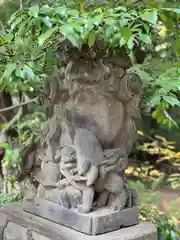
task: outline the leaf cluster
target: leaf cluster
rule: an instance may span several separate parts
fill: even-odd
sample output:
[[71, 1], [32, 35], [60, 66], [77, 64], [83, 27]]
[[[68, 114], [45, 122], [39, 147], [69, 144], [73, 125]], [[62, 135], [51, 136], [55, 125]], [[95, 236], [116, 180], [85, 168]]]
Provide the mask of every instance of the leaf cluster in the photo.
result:
[[[157, 120], [157, 124], [164, 124], [171, 128], [174, 126], [178, 128], [178, 124], [176, 122], [169, 113], [169, 110], [173, 107], [177, 106], [180, 107], [179, 92], [180, 94], [180, 70], [178, 61], [173, 62], [169, 63], [163, 61], [159, 63], [153, 60], [152, 63], [146, 62], [141, 65], [135, 65], [132, 67], [133, 71], [137, 73], [140, 77], [143, 83], [145, 91], [143, 102], [143, 106], [146, 112], [150, 112], [152, 109], [152, 117]], [[153, 70], [150, 69], [153, 68]]]
[[74, 47], [81, 50], [83, 45], [87, 44], [90, 48], [98, 41], [102, 40], [106, 45], [107, 50], [111, 48], [115, 49], [125, 47], [128, 55], [136, 46], [148, 46], [152, 43], [151, 36], [151, 27], [156, 25], [160, 14], [165, 10], [165, 13], [174, 12], [178, 13], [180, 9], [142, 9], [138, 10], [128, 7], [121, 6], [110, 8], [106, 5], [99, 7], [81, 10], [79, 3], [74, 6], [62, 5], [56, 6], [42, 5], [44, 6], [34, 5], [33, 7], [17, 11], [11, 17], [9, 21], [9, 26], [6, 30], [6, 33], [0, 36], [0, 88], [6, 88], [9, 92], [16, 93], [20, 91], [30, 94], [35, 92], [41, 84], [44, 74], [48, 74], [54, 70], [61, 62], [57, 53], [58, 45], [62, 46], [66, 40], [72, 45], [72, 52]]
[[[177, 152], [176, 149], [176, 143], [174, 142], [167, 141], [164, 137], [156, 135], [155, 137], [151, 139], [151, 142], [145, 143], [138, 147], [139, 150], [142, 151], [149, 153], [151, 155], [155, 155], [158, 157], [158, 161], [156, 162], [168, 161], [172, 162], [173, 166], [177, 167], [176, 168], [176, 169], [180, 169], [180, 152]], [[178, 188], [180, 185], [180, 173], [178, 172], [176, 173], [170, 174], [168, 177], [168, 181], [171, 185], [173, 189]], [[145, 136], [144, 135], [140, 130], [138, 133], [143, 136]]]
[[149, 221], [153, 223], [157, 226], [158, 234], [158, 239], [161, 240], [175, 240], [179, 239], [180, 235], [180, 232], [177, 226], [172, 220], [173, 219], [169, 219], [165, 216], [158, 212], [156, 208], [151, 209], [151, 211], [149, 211], [149, 208], [142, 208], [141, 210], [141, 214], [140, 218], [143, 220]]
[[21, 162], [22, 161], [20, 153], [22, 151], [18, 148], [14, 148], [12, 149], [10, 148], [8, 143], [0, 143], [0, 146], [4, 148], [5, 150], [5, 155], [2, 161], [2, 166], [6, 168], [16, 168]]
[[[139, 45], [148, 46], [151, 42], [151, 25], [156, 25], [158, 19], [159, 9], [143, 9], [139, 11], [121, 6], [109, 9], [106, 5], [92, 10], [88, 9], [82, 11], [82, 9], [71, 8], [65, 5], [55, 7], [35, 5], [31, 8], [15, 12], [11, 17], [9, 21], [9, 29], [7, 29], [7, 34], [1, 35], [0, 40], [1, 45], [0, 52], [1, 87], [5, 87], [12, 91], [19, 89], [23, 91], [33, 90], [36, 85], [40, 82], [43, 73], [48, 73], [48, 66], [51, 72], [58, 65], [59, 61], [57, 53], [57, 46], [67, 40], [75, 47], [81, 50], [83, 45], [88, 44], [91, 48], [97, 41], [102, 40], [107, 44], [107, 48], [118, 48], [125, 47], [128, 53], [132, 51], [134, 47]], [[178, 12], [178, 9], [171, 9], [171, 11]], [[165, 10], [170, 12], [170, 9]]]

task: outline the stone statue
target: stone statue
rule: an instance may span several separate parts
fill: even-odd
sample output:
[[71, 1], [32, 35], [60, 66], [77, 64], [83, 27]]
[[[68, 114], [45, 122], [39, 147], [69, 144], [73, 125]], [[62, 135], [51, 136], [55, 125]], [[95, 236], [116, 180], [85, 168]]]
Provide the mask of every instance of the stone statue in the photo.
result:
[[107, 59], [81, 58], [75, 60], [73, 59], [56, 71], [48, 78], [44, 85], [43, 95], [43, 102], [46, 112], [49, 124], [47, 133], [43, 140], [44, 151], [41, 157], [42, 161], [42, 172], [39, 178], [40, 185], [38, 191], [38, 197], [57, 204], [59, 207], [85, 214], [89, 214], [103, 208], [110, 209], [110, 211], [119, 212], [124, 209], [139, 205], [136, 192], [128, 188], [125, 181], [124, 171], [128, 163], [128, 155], [130, 154], [132, 146], [136, 137], [136, 127], [135, 122], [137, 118], [140, 118], [139, 109], [139, 105], [141, 90], [141, 85], [137, 76], [134, 74], [126, 72], [123, 68]]
[[[126, 73], [122, 68], [114, 67], [110, 64], [104, 64], [102, 59], [97, 62], [94, 59], [86, 61], [84, 59], [78, 61], [78, 65], [72, 61], [65, 67], [61, 68], [50, 77], [45, 84], [44, 93], [44, 103], [48, 109], [49, 127], [49, 131], [45, 139], [48, 143], [48, 153], [47, 158], [48, 171], [51, 164], [53, 169], [57, 166], [57, 179], [54, 175], [54, 186], [57, 184], [63, 194], [62, 199], [66, 194], [66, 199], [71, 202], [71, 189], [73, 188], [77, 194], [77, 199], [82, 194], [81, 204], [77, 205], [78, 210], [84, 212], [90, 212], [94, 206], [98, 207], [108, 205], [116, 209], [121, 209], [125, 207], [130, 194], [125, 186], [124, 180], [121, 174], [127, 165], [129, 154], [136, 135], [135, 119], [139, 117], [140, 86], [134, 74]], [[58, 157], [57, 152], [58, 148], [62, 148]], [[95, 195], [99, 196], [95, 201]], [[70, 203], [68, 207], [74, 207]], [[46, 178], [49, 173], [45, 172]]]

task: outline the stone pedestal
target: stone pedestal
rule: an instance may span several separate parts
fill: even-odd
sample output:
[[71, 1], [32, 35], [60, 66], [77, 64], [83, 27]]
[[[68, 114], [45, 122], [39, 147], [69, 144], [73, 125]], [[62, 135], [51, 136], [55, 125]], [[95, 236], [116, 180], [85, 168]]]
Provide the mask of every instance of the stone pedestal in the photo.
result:
[[78, 209], [68, 209], [61, 206], [53, 202], [44, 199], [40, 199], [36, 198], [33, 202], [26, 202], [23, 207], [24, 211], [29, 213], [51, 221], [55, 222], [64, 226], [89, 235], [96, 235], [105, 233], [120, 229], [122, 227], [127, 227], [139, 224], [138, 218], [139, 214], [139, 207], [134, 206], [134, 207], [124, 209], [119, 211], [115, 211], [111, 208], [107, 207], [103, 207], [91, 212], [87, 213], [81, 213], [76, 210]]
[[0, 240], [27, 240], [31, 239], [36, 240], [85, 240], [83, 239], [90, 240], [157, 240], [157, 233], [156, 229], [154, 225], [149, 223], [143, 222], [137, 225], [131, 227], [125, 228], [96, 236], [89, 236], [74, 230], [67, 228], [63, 226], [36, 216], [24, 212], [20, 210], [4, 209], [0, 211]]
[[3, 240], [64, 240], [85, 240], [83, 239], [90, 240], [157, 240], [157, 231], [154, 225], [146, 222], [142, 222], [134, 226], [129, 227], [96, 236], [90, 236], [68, 228], [61, 225], [45, 219], [36, 216], [23, 211], [20, 206], [13, 205], [13, 208], [5, 208], [0, 210], [0, 239]]

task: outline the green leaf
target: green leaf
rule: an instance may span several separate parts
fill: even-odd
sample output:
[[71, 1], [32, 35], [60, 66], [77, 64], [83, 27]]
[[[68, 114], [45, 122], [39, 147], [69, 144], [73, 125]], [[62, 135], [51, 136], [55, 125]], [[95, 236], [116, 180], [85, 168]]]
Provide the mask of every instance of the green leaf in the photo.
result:
[[124, 19], [119, 20], [120, 27], [122, 28], [128, 25], [129, 19], [126, 18]]
[[108, 18], [104, 20], [105, 24], [109, 25], [109, 27], [110, 25], [113, 31], [112, 25], [113, 26], [116, 24], [117, 20], [113, 18]]
[[105, 35], [107, 38], [111, 38], [110, 37], [114, 32], [112, 28], [113, 27], [107, 27], [105, 31]]
[[103, 14], [99, 14], [101, 15], [98, 15], [94, 17], [93, 16], [92, 23], [97, 26], [101, 23], [101, 22], [103, 18]]
[[2, 45], [6, 45], [4, 44], [11, 42], [14, 36], [13, 34], [8, 34], [1, 36], [1, 37], [0, 41]]
[[154, 11], [146, 11], [141, 14], [141, 17], [143, 20], [155, 25], [156, 25], [158, 18], [158, 13], [155, 9]]
[[124, 46], [126, 42], [124, 38], [125, 37], [121, 37], [120, 42], [119, 40], [119, 45], [120, 47]]
[[28, 11], [29, 16], [36, 18], [38, 17], [39, 11], [39, 5], [34, 5], [34, 6], [30, 8], [29, 13]]
[[122, 31], [123, 36], [125, 41], [128, 42], [128, 41], [132, 35], [132, 33], [130, 29], [128, 28], [123, 28]]
[[178, 238], [178, 237], [177, 233], [172, 230], [171, 231], [170, 233], [172, 240], [177, 240]]
[[168, 21], [167, 20], [167, 15], [163, 14], [159, 14], [160, 19], [164, 22]]
[[6, 48], [3, 46], [1, 46], [0, 49], [0, 54], [1, 54], [5, 55], [6, 53]]
[[159, 96], [155, 96], [151, 99], [150, 104], [151, 102], [151, 106], [155, 106], [159, 104], [161, 100], [161, 97]]
[[151, 40], [150, 36], [145, 34], [141, 33], [139, 37], [140, 40], [147, 44], [151, 44]]
[[134, 36], [131, 36], [128, 41], [127, 43], [128, 49], [132, 50], [134, 46]]
[[88, 46], [91, 47], [93, 46], [96, 40], [95, 32], [93, 31], [91, 31], [88, 37]]
[[121, 11], [125, 12], [127, 9], [127, 8], [123, 6], [119, 6], [115, 8], [114, 11], [115, 12]]
[[73, 33], [75, 31], [78, 33], [82, 33], [84, 29], [80, 24], [74, 23], [72, 23], [70, 24], [72, 29], [73, 29]]
[[164, 101], [165, 101], [171, 105], [171, 106], [175, 106], [176, 105], [180, 106], [180, 102], [177, 98], [170, 96], [163, 96]]
[[162, 10], [175, 12], [175, 13], [180, 14], [180, 8], [162, 8]]
[[83, 48], [82, 47], [82, 42], [80, 40], [79, 36], [76, 34], [72, 34], [74, 35], [68, 35], [66, 36], [69, 41], [73, 44], [73, 46], [77, 47], [79, 49]]
[[6, 149], [10, 148], [9, 147], [9, 144], [7, 143], [0, 143], [0, 146]]
[[150, 25], [148, 24], [143, 24], [144, 30], [145, 28], [146, 33], [149, 33], [150, 31]]
[[113, 34], [111, 39], [110, 39], [112, 43], [112, 45], [116, 46], [119, 45], [119, 42], [122, 36], [123, 35], [119, 32]]
[[21, 17], [17, 18], [16, 18], [14, 22], [12, 22], [11, 26], [11, 30], [14, 30], [18, 24], [22, 22], [23, 20], [23, 18]]
[[[103, 11], [101, 7], [97, 8], [93, 11], [93, 14], [96, 14], [96, 13], [102, 13]], [[81, 1], [81, 0], [80, 0]], [[82, 1], [83, 1], [83, 0]]]
[[39, 46], [40, 46], [44, 45], [45, 41], [51, 37], [53, 33], [57, 31], [57, 27], [55, 28], [53, 28], [48, 30], [40, 35], [38, 39]]
[[75, 32], [73, 28], [70, 24], [67, 24], [60, 27], [61, 34], [62, 33], [73, 45], [73, 46], [77, 47], [79, 49], [83, 48], [82, 47], [82, 41], [79, 35]]
[[25, 65], [23, 69], [23, 71], [25, 75], [25, 77], [26, 75], [28, 79], [34, 79], [35, 75], [32, 69], [27, 65]]
[[63, 6], [55, 8], [55, 13], [56, 13], [62, 16], [63, 17], [67, 17], [67, 10], [66, 6]]
[[24, 72], [24, 69], [19, 67], [18, 67], [15, 72], [15, 74], [16, 76], [22, 78], [23, 80], [25, 76]]
[[17, 10], [16, 12], [15, 12], [11, 15], [8, 23], [11, 24], [15, 19], [15, 17], [16, 19], [19, 13]]
[[7, 79], [10, 79], [8, 78], [12, 75], [13, 71], [17, 68], [17, 65], [14, 63], [11, 63], [7, 65], [6, 68], [6, 72], [4, 77]]
[[45, 16], [47, 17], [43, 18], [43, 21], [45, 25], [49, 28], [52, 28], [52, 24], [50, 20], [49, 16]]
[[39, 10], [39, 13], [42, 14], [48, 14], [50, 12], [51, 8], [47, 5], [43, 5]]
[[178, 9], [177, 9], [172, 10], [176, 13], [180, 14], [180, 8]]
[[74, 32], [74, 30], [72, 24], [66, 24], [60, 27], [60, 32], [65, 36], [70, 35], [68, 34], [73, 34]]
[[71, 9], [73, 10], [68, 10], [68, 13], [70, 16], [77, 17], [79, 16], [79, 11], [75, 9]]

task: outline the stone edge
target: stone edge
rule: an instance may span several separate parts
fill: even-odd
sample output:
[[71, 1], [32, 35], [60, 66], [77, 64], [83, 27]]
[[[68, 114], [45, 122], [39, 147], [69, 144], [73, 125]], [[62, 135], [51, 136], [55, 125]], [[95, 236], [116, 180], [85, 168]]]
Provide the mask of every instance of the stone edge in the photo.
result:
[[130, 227], [131, 233], [129, 236], [129, 228], [124, 228], [120, 230], [111, 232], [104, 234], [96, 236], [91, 236], [85, 235], [76, 231], [63, 226], [52, 222], [42, 218], [37, 217], [34, 215], [24, 212], [20, 210], [6, 209], [2, 209], [0, 212], [0, 240], [4, 239], [3, 238], [3, 234], [4, 230], [9, 222], [13, 222], [23, 227], [28, 228], [37, 233], [45, 236], [53, 240], [62, 240], [66, 239], [73, 240], [77, 238], [82, 240], [86, 238], [90, 240], [98, 240], [96, 239], [103, 240], [114, 239], [118, 240], [121, 235], [121, 240], [157, 240], [157, 230], [154, 224], [147, 222], [140, 222], [140, 224]]
[[73, 210], [60, 207], [58, 204], [42, 199], [34, 201], [39, 203], [38, 204], [32, 203], [25, 203], [23, 209], [24, 211], [37, 216], [54, 222], [64, 226], [80, 232], [89, 235], [97, 235], [117, 230], [122, 227], [126, 227], [136, 225], [139, 223], [138, 217], [139, 215], [139, 207], [135, 207], [127, 209], [124, 209], [118, 212], [113, 212], [109, 214], [105, 214], [93, 215], [92, 213], [88, 214], [83, 214]]

